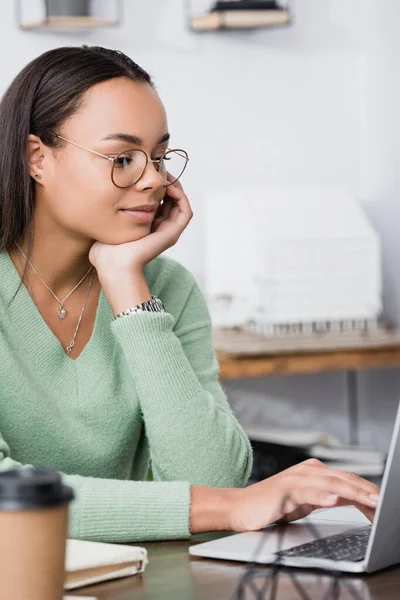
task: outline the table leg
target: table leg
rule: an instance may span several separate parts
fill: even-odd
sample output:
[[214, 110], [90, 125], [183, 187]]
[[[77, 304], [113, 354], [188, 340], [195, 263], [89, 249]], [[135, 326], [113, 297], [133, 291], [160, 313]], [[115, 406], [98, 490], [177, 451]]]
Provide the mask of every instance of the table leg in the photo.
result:
[[358, 396], [358, 372], [355, 370], [346, 370], [346, 384], [348, 420], [349, 432], [349, 444], [354, 445], [359, 445], [359, 429]]

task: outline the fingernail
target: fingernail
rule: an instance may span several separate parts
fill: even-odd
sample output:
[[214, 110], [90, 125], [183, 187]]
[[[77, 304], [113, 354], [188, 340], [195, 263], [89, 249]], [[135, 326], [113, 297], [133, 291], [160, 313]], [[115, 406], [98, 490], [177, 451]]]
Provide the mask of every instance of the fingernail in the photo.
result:
[[336, 502], [338, 498], [338, 495], [331, 494], [326, 497], [326, 501], [329, 502]]
[[369, 497], [373, 502], [378, 502], [379, 499], [379, 495], [377, 494], [370, 494]]

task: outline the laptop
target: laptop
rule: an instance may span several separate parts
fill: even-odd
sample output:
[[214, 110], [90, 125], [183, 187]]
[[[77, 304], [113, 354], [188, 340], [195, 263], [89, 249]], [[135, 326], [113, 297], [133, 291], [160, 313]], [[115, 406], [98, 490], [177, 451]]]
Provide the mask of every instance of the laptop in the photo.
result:
[[279, 564], [285, 566], [311, 568], [356, 573], [371, 573], [395, 564], [400, 563], [400, 516], [399, 512], [400, 468], [400, 404], [399, 404], [381, 487], [380, 496], [372, 525], [355, 507], [340, 507], [315, 512], [305, 518], [287, 525], [272, 525], [260, 531], [242, 533], [191, 546], [188, 552], [194, 556], [268, 564]]

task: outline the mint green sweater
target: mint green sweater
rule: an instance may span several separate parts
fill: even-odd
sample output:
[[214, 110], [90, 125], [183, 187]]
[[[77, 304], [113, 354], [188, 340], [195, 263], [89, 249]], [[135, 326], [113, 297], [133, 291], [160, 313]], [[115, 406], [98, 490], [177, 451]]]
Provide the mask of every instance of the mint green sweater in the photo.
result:
[[[252, 460], [250, 444], [230, 409], [224, 392], [218, 380], [218, 364], [212, 346], [210, 316], [203, 296], [189, 271], [177, 262], [165, 257], [158, 257], [146, 266], [145, 274], [151, 293], [163, 299], [167, 313], [138, 313], [113, 321], [113, 311], [102, 289], [91, 339], [76, 360], [70, 358], [43, 319], [25, 287], [21, 288], [8, 309], [7, 305], [21, 280], [8, 252], [0, 252], [0, 470], [32, 465], [55, 468], [62, 473], [65, 483], [73, 487], [76, 497], [70, 509], [70, 537], [118, 542], [189, 537], [190, 485], [225, 487], [239, 487], [245, 484], [250, 473]], [[155, 481], [146, 481], [150, 464]]]

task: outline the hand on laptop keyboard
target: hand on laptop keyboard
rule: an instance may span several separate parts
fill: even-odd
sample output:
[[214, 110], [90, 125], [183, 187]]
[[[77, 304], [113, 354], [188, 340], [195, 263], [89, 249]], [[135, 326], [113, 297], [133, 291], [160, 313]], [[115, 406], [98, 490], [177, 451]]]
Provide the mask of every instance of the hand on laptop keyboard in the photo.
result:
[[269, 478], [240, 490], [234, 490], [235, 494], [234, 504], [231, 513], [231, 526], [234, 531], [241, 532], [261, 529], [274, 522], [289, 522], [306, 516], [317, 508], [344, 505], [353, 505], [359, 508], [372, 522], [379, 493], [378, 486], [352, 473], [331, 469], [316, 459], [309, 459]]

